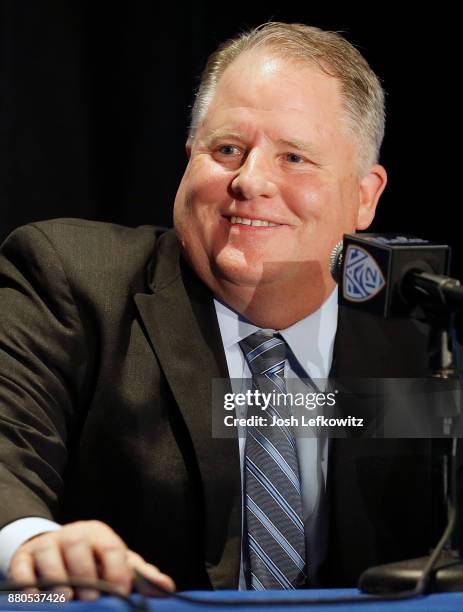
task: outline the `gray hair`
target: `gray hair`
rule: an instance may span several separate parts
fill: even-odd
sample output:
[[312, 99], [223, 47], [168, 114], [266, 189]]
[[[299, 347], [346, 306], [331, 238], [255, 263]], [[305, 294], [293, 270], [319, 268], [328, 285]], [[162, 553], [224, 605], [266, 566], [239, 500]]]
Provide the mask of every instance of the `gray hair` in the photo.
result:
[[279, 57], [316, 66], [325, 73], [338, 79], [343, 103], [347, 118], [347, 126], [358, 142], [358, 161], [360, 174], [365, 174], [368, 170], [379, 158], [379, 153], [384, 134], [385, 117], [384, 94], [380, 81], [358, 50], [338, 33], [324, 30], [302, 24], [291, 24], [279, 22], [268, 22], [252, 30], [247, 31], [225, 42], [209, 56], [192, 109], [189, 138], [194, 139], [197, 130], [206, 113], [220, 78], [228, 66], [242, 53], [255, 49], [266, 47], [272, 49]]

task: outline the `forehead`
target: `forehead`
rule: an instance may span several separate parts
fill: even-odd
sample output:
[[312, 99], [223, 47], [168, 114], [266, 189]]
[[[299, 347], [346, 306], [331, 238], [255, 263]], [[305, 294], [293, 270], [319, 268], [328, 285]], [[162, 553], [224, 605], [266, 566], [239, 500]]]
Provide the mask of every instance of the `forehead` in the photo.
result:
[[268, 48], [243, 53], [224, 72], [218, 83], [205, 115], [203, 125], [208, 130], [215, 129], [223, 122], [248, 116], [254, 120], [259, 117], [276, 127], [278, 122], [293, 121], [325, 129], [329, 126], [337, 128], [344, 119], [344, 113], [337, 79], [308, 64], [279, 57]]

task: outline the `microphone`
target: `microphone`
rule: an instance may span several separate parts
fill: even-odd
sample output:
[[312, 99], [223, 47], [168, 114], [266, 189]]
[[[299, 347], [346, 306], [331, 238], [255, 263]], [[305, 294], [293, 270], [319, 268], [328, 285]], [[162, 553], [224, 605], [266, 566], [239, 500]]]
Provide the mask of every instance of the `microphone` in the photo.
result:
[[346, 234], [343, 241], [338, 243], [332, 251], [330, 261], [330, 271], [334, 279], [340, 286], [339, 303], [349, 307], [354, 307], [387, 318], [405, 316], [422, 316], [421, 308], [426, 307], [435, 311], [454, 312], [463, 310], [463, 289], [459, 280], [446, 276], [449, 270], [451, 250], [448, 245], [437, 243], [407, 235], [393, 234], [364, 233], [364, 234]]
[[339, 283], [341, 276], [342, 271], [343, 251], [343, 241], [341, 240], [336, 244], [331, 253], [330, 258], [330, 263], [329, 265], [331, 274], [336, 283]]

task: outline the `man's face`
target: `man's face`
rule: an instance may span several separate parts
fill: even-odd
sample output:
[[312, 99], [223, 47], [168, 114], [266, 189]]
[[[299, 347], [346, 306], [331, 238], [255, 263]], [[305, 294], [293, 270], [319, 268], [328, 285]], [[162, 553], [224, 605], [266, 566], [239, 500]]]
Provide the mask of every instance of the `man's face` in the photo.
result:
[[279, 59], [268, 49], [242, 54], [223, 74], [193, 143], [189, 162], [177, 194], [174, 210], [175, 227], [186, 256], [198, 274], [220, 298], [232, 291], [252, 291], [263, 286], [291, 294], [316, 283], [326, 288], [326, 295], [334, 288], [329, 273], [329, 260], [332, 249], [344, 234], [369, 226], [386, 177], [360, 180], [358, 175], [356, 141], [347, 129], [345, 112], [342, 107], [337, 80], [314, 68]]

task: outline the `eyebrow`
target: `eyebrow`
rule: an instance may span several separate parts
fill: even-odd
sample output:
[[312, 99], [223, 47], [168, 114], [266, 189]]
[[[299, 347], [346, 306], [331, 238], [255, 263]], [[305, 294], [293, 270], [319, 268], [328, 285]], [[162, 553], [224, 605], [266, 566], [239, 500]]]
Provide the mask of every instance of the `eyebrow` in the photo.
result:
[[315, 153], [317, 152], [317, 148], [313, 144], [308, 141], [303, 140], [299, 139], [279, 139], [277, 142], [278, 144], [290, 147], [302, 152]]
[[220, 140], [226, 138], [233, 138], [241, 140], [244, 140], [244, 136], [241, 132], [222, 128], [216, 128], [209, 133], [206, 138], [206, 142], [209, 146], [215, 142], [215, 141]]

